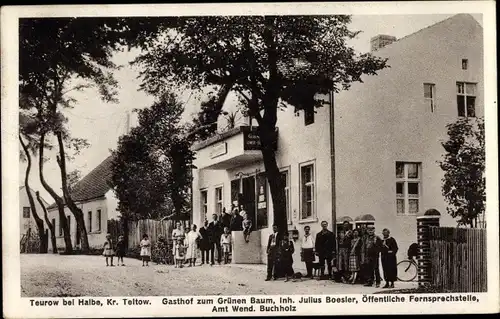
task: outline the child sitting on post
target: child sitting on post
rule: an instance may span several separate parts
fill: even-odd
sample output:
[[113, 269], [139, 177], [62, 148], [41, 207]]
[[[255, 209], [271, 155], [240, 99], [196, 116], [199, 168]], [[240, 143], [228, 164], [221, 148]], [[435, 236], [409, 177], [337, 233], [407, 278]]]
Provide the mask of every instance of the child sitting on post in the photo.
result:
[[231, 251], [231, 244], [232, 240], [231, 238], [231, 234], [228, 227], [224, 227], [224, 232], [221, 236], [221, 242], [222, 250], [224, 258], [224, 264], [228, 264], [229, 262], [229, 255]]
[[252, 226], [252, 221], [249, 219], [247, 214], [245, 214], [244, 219], [242, 223], [243, 229], [244, 238], [247, 243], [249, 242], [249, 237], [251, 232]]

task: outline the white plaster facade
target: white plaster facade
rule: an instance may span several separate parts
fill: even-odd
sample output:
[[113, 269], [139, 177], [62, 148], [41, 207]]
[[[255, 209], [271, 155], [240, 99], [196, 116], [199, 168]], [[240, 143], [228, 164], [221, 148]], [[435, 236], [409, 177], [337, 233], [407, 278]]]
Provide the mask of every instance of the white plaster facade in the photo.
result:
[[[28, 231], [31, 231], [31, 234], [36, 236], [38, 232], [37, 226], [31, 208], [25, 186], [19, 187], [19, 205], [20, 213], [19, 211], [20, 223], [20, 238], [28, 233]], [[44, 230], [46, 231], [48, 228], [44, 219], [44, 214], [43, 210], [36, 197], [36, 192], [31, 189], [30, 190], [33, 197], [38, 216], [40, 218], [44, 221]], [[48, 207], [48, 203], [42, 198], [42, 200], [47, 208]]]

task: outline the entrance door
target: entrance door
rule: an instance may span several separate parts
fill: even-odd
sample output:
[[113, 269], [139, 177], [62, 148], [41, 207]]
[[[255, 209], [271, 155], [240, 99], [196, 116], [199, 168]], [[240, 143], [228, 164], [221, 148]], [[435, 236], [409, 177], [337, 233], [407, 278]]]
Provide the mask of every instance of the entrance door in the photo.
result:
[[244, 208], [252, 222], [253, 229], [256, 229], [256, 224], [255, 189], [255, 179], [254, 175], [243, 179], [243, 191], [240, 204], [244, 206]]

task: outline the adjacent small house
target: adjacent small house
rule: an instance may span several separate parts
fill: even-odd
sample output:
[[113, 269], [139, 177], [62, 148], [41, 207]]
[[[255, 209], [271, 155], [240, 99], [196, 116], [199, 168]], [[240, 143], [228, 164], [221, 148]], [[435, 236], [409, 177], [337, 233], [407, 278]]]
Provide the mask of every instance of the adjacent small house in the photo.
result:
[[[107, 221], [118, 217], [117, 207], [118, 202], [110, 185], [111, 173], [112, 156], [109, 156], [88, 174], [81, 179], [74, 187], [71, 193], [72, 198], [82, 211], [84, 217], [90, 248], [101, 248], [104, 242], [107, 231]], [[68, 220], [73, 248], [78, 249], [81, 245], [81, 238], [80, 231], [77, 229], [74, 217], [68, 207], [65, 207], [65, 213]], [[58, 249], [62, 249], [64, 245], [63, 230], [61, 226], [58, 210], [55, 203], [48, 208], [50, 217], [55, 220], [56, 234], [56, 238]]]
[[[20, 239], [29, 234], [36, 235], [37, 231], [37, 228], [35, 220], [33, 216], [33, 212], [30, 205], [25, 185], [19, 188], [20, 228]], [[41, 206], [36, 198], [36, 191], [29, 189], [29, 190], [33, 197], [38, 216], [42, 219], [44, 219], [43, 214], [43, 210]], [[41, 199], [45, 206], [47, 208], [49, 204], [42, 198]], [[45, 232], [48, 232], [48, 228], [44, 220], [44, 226]]]

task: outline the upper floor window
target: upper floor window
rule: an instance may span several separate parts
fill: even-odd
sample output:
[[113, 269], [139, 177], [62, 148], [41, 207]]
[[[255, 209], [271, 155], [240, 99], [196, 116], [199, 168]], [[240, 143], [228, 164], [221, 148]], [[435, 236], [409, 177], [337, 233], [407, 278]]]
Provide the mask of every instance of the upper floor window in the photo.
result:
[[467, 70], [468, 68], [468, 59], [462, 59], [462, 68], [463, 70]]
[[419, 211], [420, 207], [421, 169], [421, 164], [417, 163], [401, 162], [396, 162], [396, 197], [397, 215], [416, 215]]
[[458, 82], [456, 83], [457, 89], [457, 102], [458, 116], [463, 117], [475, 117], [475, 108], [477, 83]]
[[310, 107], [312, 108], [305, 108], [304, 111], [304, 123], [306, 126], [314, 123], [315, 118], [315, 114], [314, 107]]
[[30, 218], [30, 207], [23, 207], [23, 218]]
[[315, 176], [314, 163], [307, 163], [305, 164], [301, 164], [300, 169], [300, 181], [301, 215], [301, 219], [307, 219], [315, 217]]
[[[220, 215], [222, 214], [223, 206], [223, 187], [218, 187], [216, 188], [215, 189], [215, 194], [216, 210], [216, 214]], [[206, 211], [205, 212], [206, 214]]]
[[435, 111], [436, 104], [435, 97], [436, 93], [435, 92], [435, 84], [429, 83], [424, 83], [424, 97], [426, 101], [426, 104], [430, 107], [430, 111], [433, 112]]

